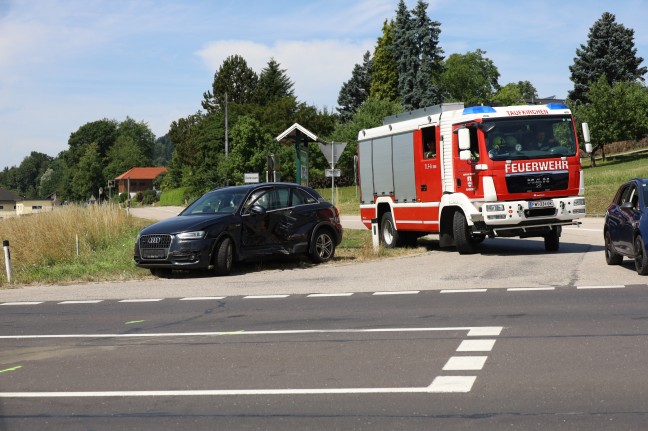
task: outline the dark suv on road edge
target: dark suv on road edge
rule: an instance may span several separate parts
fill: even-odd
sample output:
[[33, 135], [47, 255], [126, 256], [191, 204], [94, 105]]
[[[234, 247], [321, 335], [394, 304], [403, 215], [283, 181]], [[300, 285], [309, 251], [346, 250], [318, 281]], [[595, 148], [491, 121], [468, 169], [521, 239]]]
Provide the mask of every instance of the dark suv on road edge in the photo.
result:
[[230, 274], [233, 262], [264, 256], [305, 254], [315, 263], [327, 262], [333, 258], [336, 246], [342, 241], [342, 230], [338, 209], [311, 188], [290, 183], [263, 183], [257, 184], [219, 188], [206, 193], [190, 205], [177, 216], [146, 227], [138, 235], [134, 249], [135, 266], [150, 269], [153, 274], [159, 276], [169, 276], [172, 269], [213, 269], [218, 276]]

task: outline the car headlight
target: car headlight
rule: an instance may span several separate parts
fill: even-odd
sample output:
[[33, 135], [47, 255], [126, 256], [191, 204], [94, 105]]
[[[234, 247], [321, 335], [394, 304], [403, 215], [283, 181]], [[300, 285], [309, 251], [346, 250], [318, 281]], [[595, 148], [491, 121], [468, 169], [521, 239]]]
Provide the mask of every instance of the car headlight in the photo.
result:
[[491, 212], [504, 211], [505, 208], [503, 204], [487, 204], [486, 207], [486, 212]]
[[180, 233], [176, 235], [178, 239], [187, 240], [198, 239], [202, 239], [205, 235], [205, 231], [195, 231], [191, 232], [186, 232]]
[[573, 203], [574, 206], [584, 206], [585, 204], [585, 199], [583, 198], [578, 198], [574, 200]]

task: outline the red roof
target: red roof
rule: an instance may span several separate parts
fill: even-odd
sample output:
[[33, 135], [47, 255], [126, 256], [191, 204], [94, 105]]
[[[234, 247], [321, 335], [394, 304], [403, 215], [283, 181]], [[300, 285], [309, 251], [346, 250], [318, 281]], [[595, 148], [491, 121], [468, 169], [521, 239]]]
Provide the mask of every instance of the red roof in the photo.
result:
[[115, 178], [116, 180], [129, 179], [136, 179], [140, 180], [147, 179], [153, 180], [159, 175], [163, 173], [167, 172], [167, 168], [163, 167], [137, 167], [129, 170], [119, 176]]

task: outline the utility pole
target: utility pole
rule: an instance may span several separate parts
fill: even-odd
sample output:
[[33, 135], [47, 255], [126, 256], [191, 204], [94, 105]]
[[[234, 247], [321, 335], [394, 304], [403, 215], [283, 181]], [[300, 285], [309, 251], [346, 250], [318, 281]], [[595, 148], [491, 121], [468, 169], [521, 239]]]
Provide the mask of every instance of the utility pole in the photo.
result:
[[226, 91], [225, 93], [225, 111], [224, 109], [225, 115], [225, 138], [224, 143], [225, 141], [225, 155], [227, 158], [228, 154], [229, 147], [228, 140], [228, 96]]

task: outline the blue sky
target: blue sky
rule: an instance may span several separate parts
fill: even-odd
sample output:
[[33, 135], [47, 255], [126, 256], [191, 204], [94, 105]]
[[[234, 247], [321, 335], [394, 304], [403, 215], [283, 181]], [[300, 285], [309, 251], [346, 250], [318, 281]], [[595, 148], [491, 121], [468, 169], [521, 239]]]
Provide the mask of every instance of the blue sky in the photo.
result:
[[[157, 138], [167, 133], [171, 122], [200, 110], [203, 92], [211, 89], [214, 73], [229, 55], [240, 54], [257, 73], [274, 57], [294, 83], [295, 94], [301, 101], [334, 111], [340, 86], [350, 78], [353, 65], [361, 63], [363, 53], [373, 49], [385, 19], [393, 19], [398, 0], [44, 0], [0, 0], [0, 168], [16, 166], [34, 150], [53, 156], [66, 149], [69, 135], [86, 123], [106, 118], [123, 121], [127, 116], [147, 123]], [[635, 45], [648, 66], [648, 2], [643, 0], [589, 1], [555, 0], [523, 1], [498, 0], [484, 1], [430, 0], [427, 15], [441, 23], [440, 44], [446, 55], [483, 49], [501, 73], [500, 85], [529, 79], [542, 97], [554, 95], [563, 99], [572, 87], [568, 67], [572, 64], [577, 47], [586, 42], [590, 26], [606, 11], [616, 14], [617, 22], [635, 31]], [[411, 10], [417, 0], [405, 1]]]

